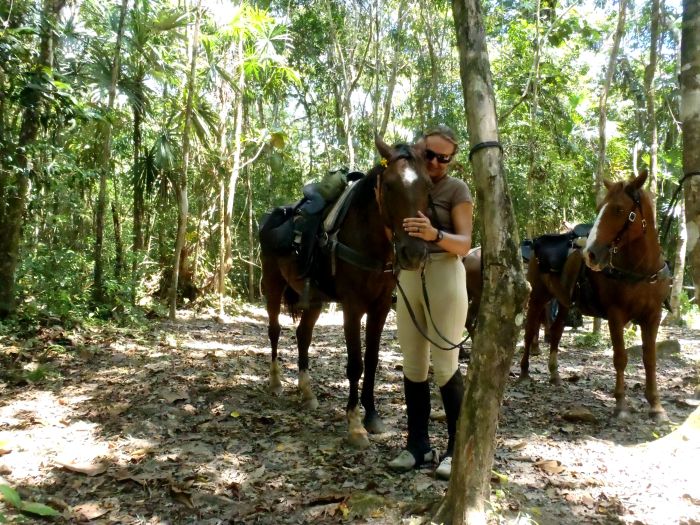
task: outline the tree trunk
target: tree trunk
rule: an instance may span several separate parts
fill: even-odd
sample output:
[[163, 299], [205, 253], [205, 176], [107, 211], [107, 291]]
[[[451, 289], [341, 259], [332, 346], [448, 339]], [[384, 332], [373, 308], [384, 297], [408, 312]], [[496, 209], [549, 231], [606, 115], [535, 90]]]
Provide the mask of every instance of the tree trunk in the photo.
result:
[[117, 281], [121, 280], [122, 273], [124, 266], [124, 261], [122, 237], [121, 222], [119, 211], [116, 202], [112, 201], [111, 205], [115, 242], [115, 257], [114, 274]]
[[[472, 159], [477, 189], [477, 204], [483, 211], [483, 243], [482, 247], [484, 290], [478, 325], [474, 340], [471, 363], [467, 376], [459, 421], [451, 475], [447, 493], [438, 510], [435, 521], [448, 524], [486, 524], [484, 507], [490, 496], [490, 479], [495, 447], [495, 437], [499, 412], [513, 357], [524, 317], [523, 313], [528, 290], [522, 267], [516, 221], [504, 174], [502, 153], [496, 146], [478, 150]], [[498, 140], [495, 98], [487, 52], [480, 0], [452, 0], [460, 61], [460, 70], [471, 146]]]
[[[36, 88], [28, 92], [25, 104], [15, 156], [16, 166], [12, 174], [5, 175], [0, 173], [0, 230], [0, 304], [0, 320], [15, 311], [15, 277], [19, 256], [20, 241], [29, 190], [29, 175], [32, 170], [31, 161], [31, 149], [38, 135], [42, 109], [41, 88]], [[65, 0], [44, 0], [41, 19], [40, 52], [32, 74], [34, 84], [41, 85], [44, 74], [52, 71], [54, 52], [54, 41], [52, 36], [59, 12], [65, 4]]]
[[687, 248], [687, 233], [686, 224], [684, 219], [685, 213], [685, 207], [682, 197], [678, 205], [680, 209], [678, 225], [678, 239], [675, 253], [673, 266], [674, 270], [673, 282], [670, 297], [671, 312], [668, 320], [671, 322], [679, 322], [681, 319], [680, 304], [680, 297], [683, 290], [683, 286], [685, 265], [685, 259]]
[[607, 117], [607, 100], [613, 77], [621, 39], [624, 34], [625, 28], [626, 8], [627, 0], [620, 0], [617, 26], [614, 36], [604, 83], [601, 89], [601, 93], [599, 101], [599, 121], [598, 128], [599, 132], [598, 159], [594, 191], [597, 203], [604, 197], [604, 188], [603, 181], [606, 170], [606, 155], [607, 137], [606, 133]]
[[224, 231], [226, 246], [225, 274], [227, 274], [232, 264], [232, 236], [231, 228], [234, 206], [236, 188], [241, 169], [241, 161], [243, 118], [243, 94], [245, 86], [245, 77], [243, 37], [240, 37], [238, 43], [238, 54], [239, 60], [238, 65], [239, 69], [238, 74], [238, 90], [236, 96], [234, 122], [235, 120], [234, 137], [233, 166], [231, 172], [229, 182]]
[[255, 252], [256, 238], [254, 232], [254, 217], [252, 175], [252, 170], [247, 168], [247, 174], [248, 212], [248, 260], [247, 264], [248, 272], [248, 300], [252, 303], [255, 299], [256, 295], [255, 278]]
[[683, 0], [683, 7], [680, 86], [681, 90], [681, 104], [680, 119], [682, 123], [684, 185], [688, 242], [687, 246], [695, 290], [695, 302], [700, 305], [700, 244], [698, 240], [700, 233], [700, 3], [695, 0]]
[[96, 210], [94, 262], [93, 299], [97, 304], [103, 303], [105, 299], [104, 292], [104, 267], [102, 254], [104, 233], [105, 216], [107, 200], [107, 181], [111, 172], [112, 126], [109, 114], [113, 109], [120, 69], [121, 45], [124, 29], [124, 21], [126, 14], [128, 0], [122, 0], [115, 47], [111, 70], [111, 74], [106, 111], [107, 116], [101, 125], [102, 149], [99, 161], [101, 165], [100, 172], [99, 190]]
[[[133, 236], [131, 278], [131, 302], [136, 303], [136, 292], [139, 280], [139, 267], [144, 246], [144, 234], [143, 229], [145, 201], [144, 197], [145, 191], [145, 177], [140, 176], [138, 169], [142, 145], [142, 109], [139, 102], [132, 105], [133, 120], [133, 166], [132, 170], [133, 198]], [[145, 71], [141, 69], [135, 80], [134, 85], [137, 91], [136, 98], [141, 101], [142, 97], [141, 92], [145, 75]]]
[[655, 104], [655, 92], [654, 81], [657, 65], [659, 34], [660, 0], [652, 0], [651, 25], [650, 41], [649, 64], [645, 67], [644, 82], [646, 99], [647, 117], [647, 124], [649, 136], [650, 159], [649, 166], [649, 188], [652, 194], [653, 201], [655, 202], [656, 198], [658, 182], [657, 168], [658, 162], [658, 133], [656, 121]]
[[187, 93], [183, 133], [183, 146], [182, 150], [183, 160], [182, 170], [177, 178], [175, 185], [175, 190], [178, 206], [178, 223], [173, 262], [172, 276], [169, 294], [169, 319], [176, 320], [178, 281], [182, 255], [185, 239], [188, 217], [188, 173], [190, 153], [190, 133], [196, 74], [196, 67], [198, 51], [199, 28], [201, 16], [201, 0], [198, 0], [195, 16], [195, 23], [192, 37], [190, 41], [190, 66], [187, 85]]
[[406, 15], [405, 9], [406, 1], [402, 0], [399, 5], [397, 13], [398, 19], [398, 23], [396, 31], [393, 61], [392, 60], [391, 70], [387, 84], [385, 97], [383, 107], [381, 124], [379, 130], [379, 136], [383, 138], [386, 132], [391, 114], [392, 103], [396, 84], [400, 60], [403, 56], [401, 49], [401, 42], [400, 38], [403, 33], [403, 26]]

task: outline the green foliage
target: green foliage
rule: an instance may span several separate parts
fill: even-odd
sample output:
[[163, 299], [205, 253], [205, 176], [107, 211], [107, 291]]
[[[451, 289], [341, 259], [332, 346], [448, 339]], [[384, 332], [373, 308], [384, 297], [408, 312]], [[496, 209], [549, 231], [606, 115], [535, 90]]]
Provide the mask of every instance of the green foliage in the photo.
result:
[[[56, 517], [61, 515], [58, 511], [46, 505], [40, 503], [29, 501], [23, 501], [15, 489], [14, 489], [8, 485], [1, 484], [0, 487], [0, 495], [2, 495], [3, 499], [13, 507], [21, 512], [43, 517]], [[4, 516], [0, 515], [0, 518], [4, 519]]]
[[604, 348], [608, 345], [609, 341], [607, 336], [600, 332], [591, 332], [582, 334], [575, 336], [574, 340], [574, 344], [581, 347], [588, 348], [599, 349]]

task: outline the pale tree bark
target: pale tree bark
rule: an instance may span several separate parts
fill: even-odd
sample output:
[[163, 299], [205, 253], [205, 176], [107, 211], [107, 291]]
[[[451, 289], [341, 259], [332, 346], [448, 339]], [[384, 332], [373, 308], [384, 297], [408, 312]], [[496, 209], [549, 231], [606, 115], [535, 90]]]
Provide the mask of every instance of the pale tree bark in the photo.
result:
[[668, 322], [679, 322], [681, 319], [680, 304], [680, 298], [683, 288], [683, 279], [685, 267], [685, 258], [687, 250], [687, 232], [685, 220], [685, 208], [682, 196], [678, 204], [679, 211], [678, 232], [678, 237], [673, 266], [674, 270], [673, 282], [669, 301], [671, 308], [671, 312], [668, 318]]
[[406, 16], [406, 0], [402, 0], [398, 8], [398, 18], [395, 43], [394, 42], [393, 57], [389, 77], [387, 81], [386, 90], [382, 112], [382, 116], [381, 123], [379, 127], [379, 136], [383, 138], [386, 132], [391, 115], [392, 103], [399, 70], [399, 64], [403, 55], [401, 52], [401, 38], [403, 34], [403, 27]]
[[[219, 182], [219, 261], [217, 289], [219, 309], [219, 317], [223, 319], [224, 313], [225, 285], [225, 280], [227, 271], [226, 262], [226, 196], [225, 173], [223, 167], [217, 175]], [[219, 155], [221, 159], [225, 158], [227, 149], [228, 114], [230, 107], [230, 92], [226, 87], [223, 79], [220, 79], [219, 94], [221, 106], [219, 132]]]
[[700, 235], [700, 3], [696, 0], [684, 0], [683, 4], [680, 77], [681, 99], [680, 119], [682, 123], [684, 186], [688, 242], [687, 246], [695, 290], [695, 302], [700, 305], [700, 243], [698, 239]]
[[111, 74], [106, 111], [106, 117], [101, 125], [102, 149], [100, 157], [100, 176], [98, 198], [96, 208], [95, 241], [94, 252], [93, 300], [98, 304], [104, 302], [104, 265], [102, 256], [107, 196], [107, 181], [111, 174], [112, 126], [110, 116], [116, 96], [116, 91], [120, 70], [121, 43], [123, 38], [124, 26], [124, 20], [126, 15], [128, 0], [122, 0], [115, 47], [111, 70]]
[[188, 46], [189, 50], [190, 65], [187, 84], [187, 94], [183, 128], [182, 169], [177, 178], [174, 185], [178, 209], [178, 224], [174, 251], [172, 275], [169, 293], [169, 319], [176, 320], [178, 281], [182, 254], [185, 242], [189, 208], [188, 203], [188, 172], [190, 156], [190, 134], [196, 75], [196, 67], [198, 52], [199, 29], [201, 17], [201, 0], [199, 0], [196, 7], [194, 29]]
[[256, 238], [254, 232], [254, 220], [253, 197], [252, 174], [252, 170], [248, 169], [246, 178], [247, 186], [248, 208], [247, 226], [248, 228], [248, 259], [247, 263], [248, 273], [248, 300], [252, 303], [255, 299], [255, 292], [256, 288], [255, 283], [255, 267], [254, 263], [255, 259], [255, 252]]
[[[354, 131], [354, 122], [352, 102], [352, 96], [363, 73], [372, 40], [372, 34], [368, 35], [365, 46], [361, 51], [361, 55], [355, 59], [355, 53], [358, 47], [352, 47], [348, 50], [344, 49], [333, 19], [333, 15], [330, 3], [326, 0], [325, 4], [329, 20], [330, 34], [332, 46], [331, 52], [340, 74], [340, 84], [335, 88], [337, 106], [342, 120], [342, 134], [346, 144], [348, 159], [348, 167], [351, 171], [355, 169]], [[359, 39], [356, 46], [360, 45]]]
[[654, 203], [656, 199], [658, 180], [658, 133], [656, 120], [655, 93], [654, 80], [656, 75], [659, 39], [660, 0], [652, 0], [650, 41], [649, 62], [645, 68], [644, 81], [646, 99], [647, 119], [649, 138], [650, 159], [649, 168], [649, 189], [651, 192]]
[[[0, 320], [16, 310], [15, 276], [19, 257], [20, 240], [29, 193], [29, 176], [33, 169], [32, 147], [38, 136], [42, 110], [41, 88], [29, 90], [21, 120], [20, 131], [15, 154], [16, 163], [12, 173], [5, 172], [0, 168], [0, 236]], [[65, 0], [44, 0], [41, 15], [39, 54], [32, 75], [32, 81], [39, 84], [47, 71], [52, 71], [54, 52], [54, 44], [53, 33], [59, 12], [65, 4]]]
[[615, 31], [605, 78], [601, 91], [599, 102], [599, 119], [598, 128], [599, 132], [598, 157], [596, 176], [594, 186], [594, 191], [597, 203], [603, 198], [604, 192], [603, 180], [605, 176], [606, 166], [606, 158], [607, 136], [606, 132], [607, 120], [607, 101], [614, 73], [621, 40], [625, 30], [625, 22], [626, 16], [627, 0], [619, 0], [619, 6], [617, 26]]
[[[447, 524], [486, 524], [485, 503], [489, 500], [491, 471], [493, 462], [498, 417], [516, 345], [524, 318], [523, 312], [528, 291], [521, 260], [516, 220], [505, 178], [502, 152], [494, 146], [475, 151], [473, 161], [477, 193], [477, 205], [483, 210], [483, 241], [482, 250], [484, 291], [460, 415], [451, 475], [447, 493], [440, 505], [434, 521]], [[496, 107], [486, 43], [480, 0], [453, 0], [452, 4], [460, 59], [460, 71], [471, 147], [498, 139]]]
[[[535, 23], [535, 36], [536, 42], [534, 59], [533, 60], [533, 69], [532, 80], [530, 86], [531, 95], [530, 118], [530, 128], [532, 131], [529, 138], [529, 146], [530, 164], [527, 176], [527, 192], [528, 202], [534, 202], [534, 174], [536, 169], [538, 157], [536, 144], [537, 140], [537, 135], [534, 131], [537, 123], [539, 77], [541, 50], [542, 42], [540, 39], [540, 1], [537, 0], [536, 4]], [[526, 233], [528, 238], [532, 239], [535, 234], [535, 225], [532, 219], [527, 221], [526, 228]]]
[[[222, 263], [225, 269], [224, 275], [227, 274], [232, 265], [232, 245], [231, 228], [237, 184], [240, 175], [241, 167], [241, 160], [243, 125], [243, 95], [246, 81], [245, 72], [245, 60], [243, 40], [244, 36], [239, 34], [237, 46], [238, 64], [238, 89], [235, 94], [234, 127], [234, 132], [233, 163], [229, 180], [224, 230], [225, 240], [225, 259]], [[225, 284], [222, 292], [225, 294]]]

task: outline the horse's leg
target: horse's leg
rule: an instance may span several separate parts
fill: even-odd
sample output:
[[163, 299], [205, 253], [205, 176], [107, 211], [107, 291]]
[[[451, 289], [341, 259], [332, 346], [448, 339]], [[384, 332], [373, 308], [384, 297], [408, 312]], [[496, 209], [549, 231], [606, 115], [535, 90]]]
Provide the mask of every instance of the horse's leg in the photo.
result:
[[375, 407], [374, 392], [379, 349], [381, 336], [388, 311], [385, 307], [368, 312], [366, 323], [366, 338], [364, 364], [364, 374], [362, 387], [361, 400], [362, 404], [365, 409], [364, 426], [368, 432], [376, 434], [385, 432], [386, 428], [379, 415]]
[[627, 349], [625, 347], [623, 334], [624, 326], [624, 322], [618, 313], [608, 312], [608, 322], [610, 335], [613, 347], [613, 360], [616, 373], [616, 380], [614, 394], [616, 401], [615, 416], [623, 420], [628, 419], [630, 415], [627, 404], [625, 393], [626, 388], [624, 374], [627, 365], [628, 359]]
[[521, 372], [519, 382], [530, 380], [529, 371], [529, 359], [532, 345], [536, 335], [538, 334], [541, 321], [544, 311], [541, 302], [536, 300], [531, 294], [530, 300], [528, 302], [524, 341], [524, 351], [521, 360]]
[[368, 434], [362, 422], [359, 405], [359, 380], [363, 371], [361, 340], [361, 320], [362, 312], [344, 302], [343, 306], [344, 322], [344, 329], [347, 351], [347, 367], [346, 371], [349, 384], [349, 395], [346, 410], [348, 425], [348, 440], [351, 445], [358, 448], [365, 448], [369, 446]]
[[308, 350], [310, 346], [313, 330], [321, 312], [322, 306], [318, 305], [303, 310], [299, 324], [296, 330], [297, 343], [298, 349], [298, 388], [301, 395], [303, 409], [314, 410], [318, 407], [318, 401], [311, 387], [311, 382], [309, 374], [309, 359]]
[[278, 361], [278, 343], [281, 330], [279, 321], [279, 317], [282, 301], [282, 296], [285, 284], [276, 268], [269, 264], [264, 264], [264, 287], [266, 298], [266, 308], [268, 316], [268, 333], [271, 349], [270, 371], [268, 388], [270, 392], [275, 395], [280, 395], [283, 389], [281, 379], [281, 374]]
[[654, 320], [645, 323], [641, 325], [642, 333], [643, 359], [646, 381], [645, 396], [650, 405], [649, 412], [650, 417], [657, 421], [662, 421], [667, 420], [667, 415], [660, 402], [657, 388], [656, 377], [656, 338], [660, 320], [658, 315]]
[[558, 348], [563, 332], [565, 322], [568, 312], [568, 308], [560, 304], [557, 314], [550, 328], [550, 350], [548, 364], [550, 375], [550, 383], [559, 385], [561, 382], [561, 378], [558, 372]]

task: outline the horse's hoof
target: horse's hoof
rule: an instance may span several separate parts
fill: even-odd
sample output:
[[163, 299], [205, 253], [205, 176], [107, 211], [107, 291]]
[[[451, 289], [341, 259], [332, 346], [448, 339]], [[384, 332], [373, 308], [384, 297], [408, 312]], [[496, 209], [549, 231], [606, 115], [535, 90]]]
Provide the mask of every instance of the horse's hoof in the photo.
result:
[[665, 410], [662, 408], [660, 409], [656, 409], [650, 410], [649, 415], [650, 418], [657, 423], [661, 423], [668, 422], [669, 420], [668, 416]]
[[537, 356], [541, 355], [541, 349], [540, 351], [539, 347], [532, 347], [530, 350], [530, 356]]
[[518, 379], [517, 382], [519, 384], [528, 384], [532, 383], [532, 378], [528, 375], [530, 374], [521, 374]]
[[361, 430], [355, 430], [349, 431], [348, 437], [348, 441], [351, 446], [358, 449], [365, 449], [369, 447], [370, 441], [367, 432], [363, 429]]
[[381, 434], [386, 432], [387, 430], [386, 426], [378, 415], [375, 415], [371, 417], [366, 417], [363, 423], [367, 431], [372, 434]]
[[302, 399], [302, 409], [307, 410], [311, 411], [315, 410], [319, 407], [319, 403], [316, 397], [315, 396], [310, 398], [304, 399]]
[[277, 381], [278, 382], [270, 381], [268, 389], [271, 394], [276, 396], [280, 396], [283, 392], [283, 388], [281, 382]]
[[619, 421], [624, 422], [630, 421], [631, 417], [631, 415], [628, 409], [616, 409], [614, 414], [616, 419]]
[[559, 375], [555, 375], [550, 377], [550, 384], [557, 385], [561, 385], [562, 381], [561, 382], [561, 378]]

